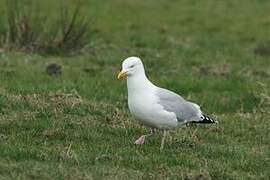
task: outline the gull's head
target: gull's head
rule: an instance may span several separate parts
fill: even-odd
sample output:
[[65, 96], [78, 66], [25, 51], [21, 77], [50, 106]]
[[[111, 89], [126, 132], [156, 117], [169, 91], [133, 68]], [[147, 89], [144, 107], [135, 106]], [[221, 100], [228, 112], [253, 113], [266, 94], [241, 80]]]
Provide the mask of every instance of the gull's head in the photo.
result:
[[144, 69], [141, 59], [137, 57], [129, 57], [125, 59], [122, 63], [122, 68], [117, 77], [119, 79], [126, 77], [131, 77], [129, 76], [137, 75], [141, 73], [144, 73]]

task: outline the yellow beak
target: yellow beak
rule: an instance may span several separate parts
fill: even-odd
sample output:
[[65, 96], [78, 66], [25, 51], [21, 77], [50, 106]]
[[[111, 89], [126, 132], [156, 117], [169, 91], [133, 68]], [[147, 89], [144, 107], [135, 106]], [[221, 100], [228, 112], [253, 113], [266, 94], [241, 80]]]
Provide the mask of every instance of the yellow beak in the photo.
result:
[[123, 71], [122, 69], [122, 71], [118, 73], [117, 78], [119, 79], [123, 78], [127, 76], [127, 71]]

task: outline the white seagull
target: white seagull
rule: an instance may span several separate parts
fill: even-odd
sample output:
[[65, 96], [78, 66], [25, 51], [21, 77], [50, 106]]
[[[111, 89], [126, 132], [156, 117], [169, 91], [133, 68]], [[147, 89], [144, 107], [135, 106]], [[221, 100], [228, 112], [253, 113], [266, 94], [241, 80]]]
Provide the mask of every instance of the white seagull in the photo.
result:
[[141, 122], [145, 125], [151, 128], [151, 134], [143, 135], [135, 141], [135, 144], [144, 144], [145, 137], [151, 135], [154, 129], [159, 129], [163, 130], [163, 135], [161, 143], [160, 150], [164, 149], [163, 148], [167, 130], [177, 128], [187, 123], [215, 123], [217, 122], [202, 113], [200, 106], [192, 102], [187, 101], [179, 95], [169, 90], [158, 87], [151, 83], [146, 76], [143, 64], [139, 57], [129, 57], [122, 62], [122, 69], [116, 78], [120, 79], [127, 76], [128, 102], [128, 106], [131, 113], [137, 120]]

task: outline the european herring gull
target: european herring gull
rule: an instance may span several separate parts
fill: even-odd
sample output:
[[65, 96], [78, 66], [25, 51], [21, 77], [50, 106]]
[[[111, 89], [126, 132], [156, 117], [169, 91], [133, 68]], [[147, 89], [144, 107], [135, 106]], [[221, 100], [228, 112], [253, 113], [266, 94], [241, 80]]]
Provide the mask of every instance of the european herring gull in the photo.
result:
[[[136, 119], [152, 129], [159, 129], [163, 130], [163, 134], [160, 149], [163, 150], [165, 138], [168, 130], [180, 127], [187, 123], [203, 123], [207, 124], [212, 123], [216, 123], [216, 121], [212, 119], [208, 116], [202, 113], [200, 106], [192, 102], [189, 102], [179, 95], [169, 90], [162, 88], [156, 86], [149, 81], [145, 73], [143, 64], [139, 57], [129, 57], [122, 62], [122, 70], [118, 75], [118, 79], [125, 77], [127, 78], [128, 100], [128, 106], [131, 113]], [[142, 135], [140, 138], [135, 141], [135, 144], [144, 144], [145, 137], [151, 135], [152, 133], [146, 135]]]

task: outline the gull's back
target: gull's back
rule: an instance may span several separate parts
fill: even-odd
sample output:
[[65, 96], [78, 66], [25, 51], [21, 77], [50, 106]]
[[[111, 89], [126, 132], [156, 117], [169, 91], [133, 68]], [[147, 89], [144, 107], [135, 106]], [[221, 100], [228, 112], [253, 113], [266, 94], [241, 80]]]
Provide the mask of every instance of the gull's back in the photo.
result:
[[197, 104], [187, 101], [179, 95], [169, 90], [162, 88], [157, 88], [157, 89], [156, 93], [159, 99], [159, 103], [165, 110], [170, 112], [174, 112], [179, 122], [186, 122], [199, 119], [201, 114], [200, 108]]

